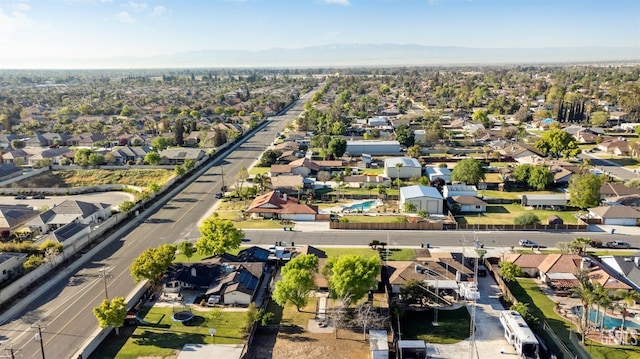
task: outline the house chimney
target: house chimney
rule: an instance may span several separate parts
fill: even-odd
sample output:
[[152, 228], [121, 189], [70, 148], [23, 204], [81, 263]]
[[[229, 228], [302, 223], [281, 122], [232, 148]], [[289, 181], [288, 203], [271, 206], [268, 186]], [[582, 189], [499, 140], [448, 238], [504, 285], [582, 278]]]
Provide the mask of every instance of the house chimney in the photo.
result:
[[282, 196], [282, 197], [284, 200], [285, 201], [289, 200], [288, 199], [288, 197], [286, 193], [285, 192]]
[[192, 277], [196, 277], [197, 276], [196, 269], [197, 268], [193, 267], [191, 269], [191, 275]]

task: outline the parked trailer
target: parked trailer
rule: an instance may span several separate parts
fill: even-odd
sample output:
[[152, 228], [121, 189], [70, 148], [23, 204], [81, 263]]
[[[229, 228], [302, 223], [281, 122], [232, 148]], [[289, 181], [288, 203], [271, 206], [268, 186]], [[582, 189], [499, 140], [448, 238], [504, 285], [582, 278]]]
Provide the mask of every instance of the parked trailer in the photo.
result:
[[533, 332], [528, 326], [518, 311], [506, 310], [500, 312], [500, 321], [504, 329], [504, 335], [507, 340], [515, 349], [520, 358], [529, 359], [540, 359], [539, 349], [540, 345], [539, 342]]

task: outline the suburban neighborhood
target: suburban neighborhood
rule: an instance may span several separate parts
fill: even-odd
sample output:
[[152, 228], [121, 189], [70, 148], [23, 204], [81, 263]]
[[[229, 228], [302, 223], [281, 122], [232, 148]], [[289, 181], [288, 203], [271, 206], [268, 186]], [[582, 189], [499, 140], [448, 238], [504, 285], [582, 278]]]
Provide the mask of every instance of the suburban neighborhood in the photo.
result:
[[[0, 213], [1, 252], [0, 331], [12, 330], [17, 313], [26, 309], [33, 292], [65, 277], [65, 287], [92, 281], [104, 294], [104, 300], [93, 297], [91, 334], [72, 348], [74, 357], [107, 358], [196, 358], [188, 353], [228, 358], [336, 357], [341, 358], [457, 358], [474, 352], [478, 359], [506, 353], [525, 358], [608, 358], [637, 356], [640, 309], [640, 214], [638, 66], [575, 67], [506, 67], [431, 69], [330, 69], [225, 73], [221, 71], [187, 70], [169, 75], [158, 70], [128, 78], [115, 73], [96, 90], [82, 78], [52, 75], [50, 80], [0, 73], [1, 118]], [[113, 263], [106, 257], [112, 242], [124, 248], [147, 239], [125, 267], [129, 293], [114, 296]], [[95, 255], [90, 276], [66, 278], [67, 271]], [[420, 243], [404, 243], [402, 238], [411, 233], [425, 234]], [[365, 232], [372, 240], [355, 246], [349, 238]], [[530, 233], [547, 233], [554, 242], [539, 243]], [[340, 246], [323, 241], [323, 236], [344, 240]], [[148, 231], [125, 240], [137, 228]], [[188, 225], [182, 218], [188, 215], [198, 219]], [[498, 246], [495, 232], [506, 238]]]

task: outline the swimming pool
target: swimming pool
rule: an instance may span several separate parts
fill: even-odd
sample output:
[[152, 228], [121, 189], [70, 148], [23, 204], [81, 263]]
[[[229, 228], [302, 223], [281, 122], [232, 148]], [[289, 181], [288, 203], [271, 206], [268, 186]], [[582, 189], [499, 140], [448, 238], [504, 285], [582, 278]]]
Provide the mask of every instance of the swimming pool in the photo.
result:
[[[605, 314], [603, 325], [605, 329], [610, 329], [614, 327], [620, 328], [622, 324], [622, 318], [614, 318], [609, 316]], [[602, 311], [599, 315], [596, 309], [589, 311], [589, 321], [593, 323], [597, 320], [596, 326], [601, 324], [602, 318], [601, 320]], [[633, 321], [631, 321], [628, 317], [625, 321], [625, 328], [640, 329], [640, 325]], [[582, 313], [582, 306], [573, 307], [572, 312], [580, 317], [581, 317]]]
[[362, 202], [352, 204], [349, 206], [345, 206], [343, 210], [347, 212], [360, 211], [366, 212], [372, 208], [377, 207], [379, 204], [379, 200], [370, 200]]

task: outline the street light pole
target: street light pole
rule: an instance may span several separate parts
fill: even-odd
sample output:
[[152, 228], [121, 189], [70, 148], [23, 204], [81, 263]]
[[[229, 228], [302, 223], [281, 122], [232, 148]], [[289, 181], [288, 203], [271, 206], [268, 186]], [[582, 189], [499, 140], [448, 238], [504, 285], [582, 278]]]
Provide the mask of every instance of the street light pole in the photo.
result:
[[40, 342], [41, 355], [42, 359], [45, 359], [44, 345], [43, 343], [42, 330], [41, 332], [42, 327], [39, 321], [33, 325], [37, 328], [37, 332], [35, 335], [34, 339]]
[[103, 278], [105, 294], [105, 298], [108, 300], [109, 298], [108, 293], [108, 289], [107, 276], [109, 272], [109, 269], [105, 267], [104, 267], [99, 270], [101, 274], [99, 275]]

